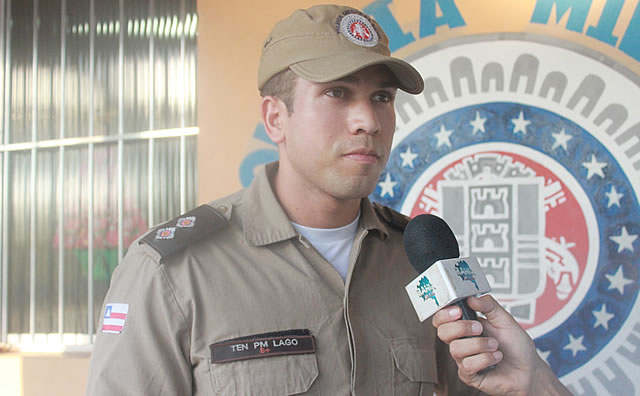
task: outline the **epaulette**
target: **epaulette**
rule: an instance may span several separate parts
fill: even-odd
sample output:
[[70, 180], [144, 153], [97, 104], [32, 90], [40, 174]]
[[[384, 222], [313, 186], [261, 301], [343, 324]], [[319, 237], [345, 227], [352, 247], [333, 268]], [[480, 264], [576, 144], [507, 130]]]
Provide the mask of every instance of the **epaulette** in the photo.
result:
[[375, 202], [373, 206], [376, 213], [382, 220], [393, 228], [401, 232], [403, 232], [410, 219], [410, 218], [386, 206], [376, 203]]
[[205, 204], [198, 207], [157, 227], [140, 240], [139, 244], [146, 243], [160, 254], [162, 260], [180, 251], [189, 245], [222, 228], [226, 225], [227, 219], [219, 212], [210, 206]]

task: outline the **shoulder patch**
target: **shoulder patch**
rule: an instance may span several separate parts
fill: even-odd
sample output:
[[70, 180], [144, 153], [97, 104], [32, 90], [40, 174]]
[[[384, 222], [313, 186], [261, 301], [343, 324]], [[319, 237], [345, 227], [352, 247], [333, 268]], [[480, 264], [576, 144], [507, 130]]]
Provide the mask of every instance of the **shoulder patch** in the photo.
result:
[[157, 227], [140, 240], [139, 244], [147, 244], [159, 253], [162, 259], [180, 251], [189, 245], [199, 240], [215, 231], [220, 229], [226, 225], [227, 219], [219, 212], [210, 206], [205, 204], [198, 207]]
[[403, 232], [410, 219], [409, 217], [402, 214], [394, 210], [389, 207], [382, 205], [378, 203], [374, 203], [373, 207], [378, 217], [394, 229], [398, 231]]

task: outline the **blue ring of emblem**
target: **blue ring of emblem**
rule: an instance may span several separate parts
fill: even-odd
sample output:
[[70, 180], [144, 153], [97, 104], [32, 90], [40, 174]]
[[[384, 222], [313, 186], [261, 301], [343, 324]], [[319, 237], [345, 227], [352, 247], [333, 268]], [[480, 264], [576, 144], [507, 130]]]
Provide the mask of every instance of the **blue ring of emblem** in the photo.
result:
[[[392, 193], [381, 197], [382, 190], [379, 185], [370, 196], [372, 200], [400, 210], [411, 188], [430, 165], [444, 156], [461, 148], [489, 142], [502, 142], [522, 145], [538, 151], [554, 159], [572, 174], [588, 197], [596, 215], [600, 247], [597, 268], [588, 291], [573, 313], [562, 323], [552, 330], [534, 340], [539, 351], [551, 351], [546, 360], [558, 376], [566, 375], [589, 361], [611, 341], [630, 315], [637, 298], [640, 287], [640, 248], [618, 250], [618, 246], [610, 237], [619, 235], [623, 226], [631, 236], [640, 234], [640, 205], [628, 178], [611, 152], [591, 134], [575, 123], [555, 113], [532, 106], [518, 103], [495, 102], [469, 106], [451, 111], [428, 121], [406, 136], [392, 151], [387, 165], [380, 178], [382, 183], [388, 174], [395, 183]], [[595, 175], [588, 179], [587, 170], [582, 164], [591, 160], [594, 153], [599, 161], [606, 162], [606, 179]], [[611, 289], [606, 275], [612, 276], [621, 265], [623, 269], [624, 277], [633, 281], [623, 287], [624, 295], [615, 288]], [[594, 311], [600, 310], [604, 303], [608, 312], [615, 315], [608, 323], [608, 329], [601, 326], [594, 327]], [[563, 129], [574, 138], [568, 145], [568, 152], [561, 147], [554, 147], [553, 134]], [[522, 111], [530, 122], [527, 133], [515, 133], [511, 120], [517, 118]], [[625, 204], [607, 207], [607, 194], [613, 185], [619, 193], [624, 194]], [[442, 125], [455, 132], [449, 138], [450, 145], [437, 146], [436, 134]], [[474, 131], [470, 124], [477, 112], [486, 119], [485, 132]], [[576, 339], [581, 337], [584, 348], [576, 353], [564, 347], [569, 341], [568, 334]], [[405, 152], [409, 146], [417, 156], [412, 167], [404, 166], [400, 154]]]

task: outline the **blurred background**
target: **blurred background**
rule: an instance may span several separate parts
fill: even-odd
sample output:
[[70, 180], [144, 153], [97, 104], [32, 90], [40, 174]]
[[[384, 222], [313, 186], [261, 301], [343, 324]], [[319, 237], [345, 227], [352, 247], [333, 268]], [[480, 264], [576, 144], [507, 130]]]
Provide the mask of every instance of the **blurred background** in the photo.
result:
[[[84, 366], [100, 315], [101, 307], [113, 270], [131, 242], [149, 228], [195, 206], [197, 169], [196, 74], [196, 35], [198, 23], [195, 0], [0, 0], [0, 39], [3, 55], [0, 70], [0, 107], [2, 126], [0, 145], [0, 225], [0, 336], [1, 348], [20, 361], [18, 366], [9, 357], [0, 360], [0, 394], [7, 395], [2, 387], [17, 381], [17, 377], [2, 379], [14, 371], [28, 373], [30, 365], [45, 363], [57, 353], [74, 354]], [[25, 394], [42, 394], [28, 386], [51, 386], [51, 381], [25, 381]], [[84, 377], [76, 386], [84, 388]], [[75, 393], [63, 389], [61, 394]]]

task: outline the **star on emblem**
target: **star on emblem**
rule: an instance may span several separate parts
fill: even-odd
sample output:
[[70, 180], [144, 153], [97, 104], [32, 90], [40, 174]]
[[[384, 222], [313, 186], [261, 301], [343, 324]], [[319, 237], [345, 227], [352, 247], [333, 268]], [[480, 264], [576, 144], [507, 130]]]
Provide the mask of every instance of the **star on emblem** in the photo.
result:
[[384, 181], [383, 182], [379, 182], [378, 185], [380, 186], [381, 190], [380, 196], [383, 197], [388, 194], [392, 199], [394, 196], [394, 192], [393, 188], [399, 183], [395, 181], [392, 181], [390, 174], [391, 173], [387, 173]]
[[618, 244], [618, 248], [617, 252], [619, 253], [625, 249], [629, 249], [632, 253], [634, 251], [633, 246], [633, 242], [637, 239], [638, 235], [628, 233], [627, 229], [623, 225], [620, 235], [616, 236], [612, 236], [609, 238]]
[[603, 304], [600, 310], [601, 311], [592, 311], [593, 314], [596, 320], [596, 321], [593, 327], [595, 328], [599, 326], [601, 326], [608, 330], [608, 323], [615, 315], [612, 314], [606, 311], [606, 304]]
[[574, 357], [575, 357], [578, 352], [581, 351], [585, 351], [587, 350], [583, 343], [584, 336], [579, 336], [581, 337], [574, 338], [572, 334], [569, 334], [569, 342], [563, 349], [567, 350], [571, 350], [572, 353]]
[[444, 125], [445, 124], [441, 124], [440, 131], [434, 135], [437, 139], [437, 147], [439, 147], [442, 145], [446, 145], [450, 147], [451, 147], [451, 143], [449, 139], [451, 135], [453, 132], [453, 130], [447, 130]]
[[558, 146], [562, 147], [565, 151], [566, 152], [568, 152], [568, 144], [567, 146], [568, 141], [572, 139], [574, 137], [571, 135], [566, 133], [564, 127], [560, 132], [556, 133], [552, 133], [552, 135], [555, 141], [552, 147], [552, 150], [555, 150]]
[[510, 121], [514, 124], [513, 134], [518, 134], [516, 133], [521, 132], [524, 134], [528, 133], [527, 132], [527, 126], [532, 122], [530, 121], [525, 119], [523, 113], [523, 111], [520, 111], [519, 116], [518, 118], [515, 118]]
[[620, 200], [624, 195], [617, 192], [615, 186], [611, 186], [611, 190], [604, 195], [606, 195], [608, 199], [608, 203], [607, 208], [608, 208], [614, 205], [620, 207]]
[[402, 167], [406, 166], [410, 168], [414, 168], [413, 163], [418, 156], [418, 154], [412, 152], [410, 146], [408, 146], [406, 151], [398, 155], [402, 158]]
[[478, 111], [476, 111], [475, 119], [474, 120], [469, 122], [469, 123], [473, 128], [473, 132], [471, 132], [475, 135], [478, 131], [485, 133], [485, 123], [487, 120], [487, 118], [481, 117]]
[[588, 169], [587, 178], [588, 181], [593, 175], [597, 175], [604, 179], [604, 174], [603, 170], [607, 165], [606, 163], [597, 161], [595, 154], [592, 154], [590, 162], [582, 162], [582, 166]]
[[624, 275], [622, 266], [621, 264], [615, 274], [616, 275], [605, 274], [605, 277], [609, 280], [610, 284], [608, 290], [615, 289], [619, 291], [621, 295], [624, 295], [624, 287], [629, 284], [633, 283], [633, 280], [625, 278]]

